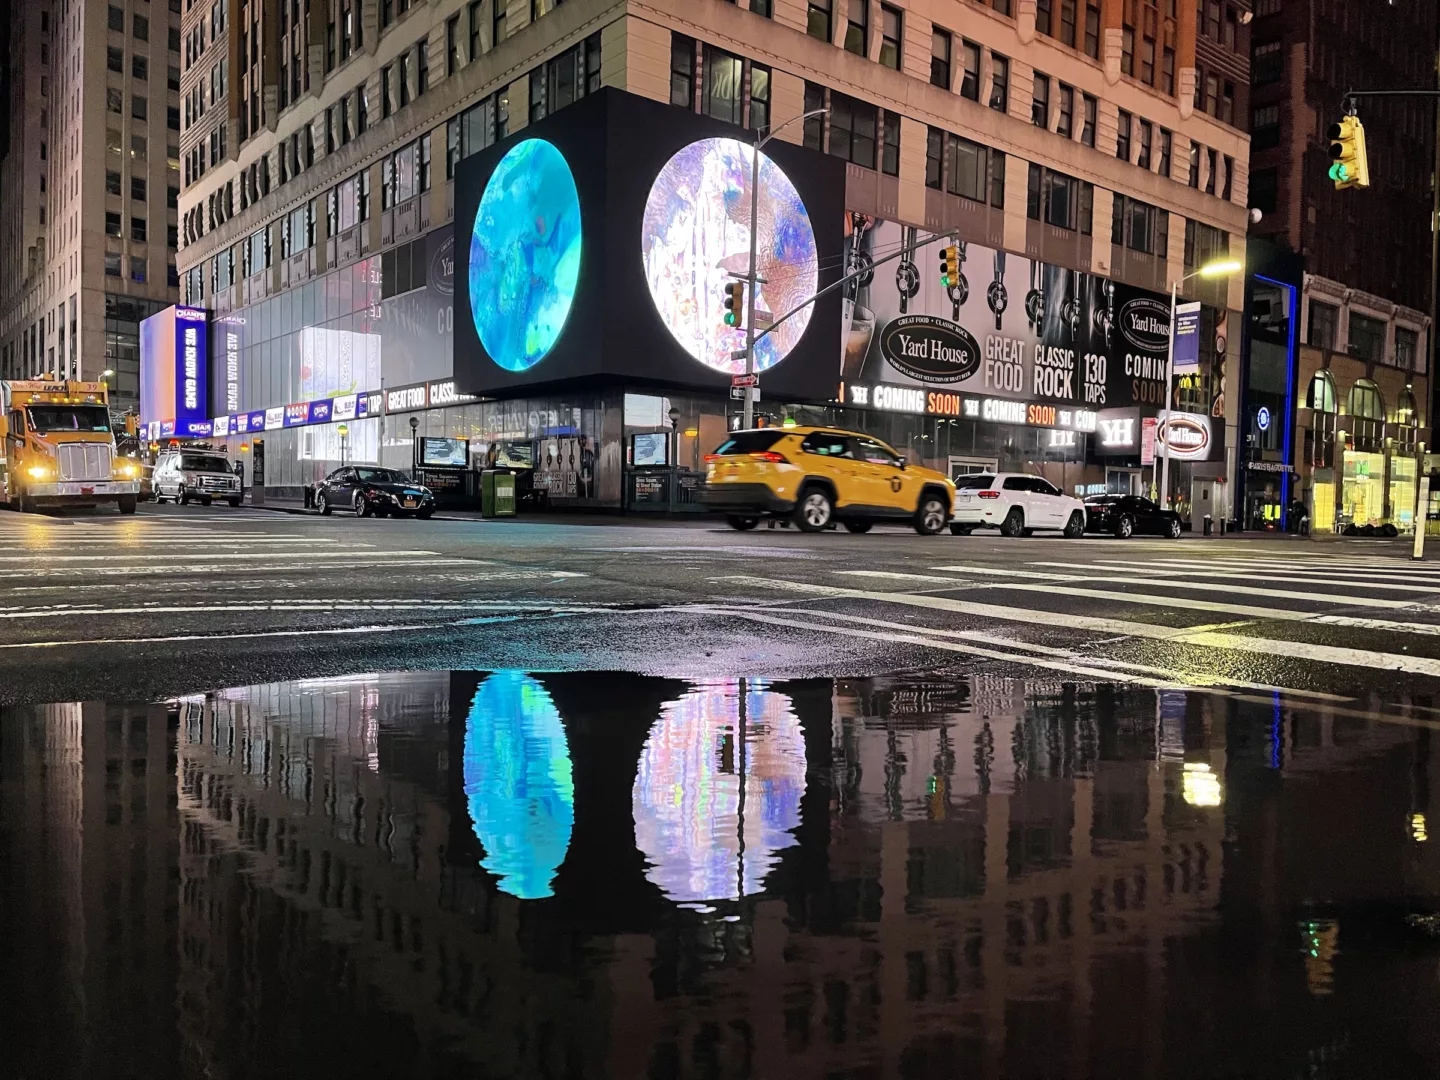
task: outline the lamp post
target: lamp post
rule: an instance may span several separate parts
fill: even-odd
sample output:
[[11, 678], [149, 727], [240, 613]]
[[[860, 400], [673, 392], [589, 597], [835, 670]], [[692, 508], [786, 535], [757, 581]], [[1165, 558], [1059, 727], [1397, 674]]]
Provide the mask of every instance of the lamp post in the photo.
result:
[[412, 481], [417, 479], [418, 461], [418, 449], [417, 434], [419, 423], [418, 417], [412, 415], [409, 420], [409, 424], [412, 434]]
[[342, 423], [338, 427], [338, 434], [340, 441], [340, 462], [342, 467], [347, 464], [347, 441], [349, 433], [348, 424]]
[[[753, 377], [755, 370], [755, 349], [756, 335], [755, 320], [758, 267], [758, 190], [761, 151], [780, 131], [794, 123], [828, 113], [829, 109], [818, 109], [803, 113], [786, 121], [777, 127], [757, 130], [752, 162], [749, 238], [749, 263], [747, 279], [747, 293], [746, 329], [747, 341], [745, 375]], [[747, 430], [754, 426], [754, 386], [746, 385], [745, 390], [742, 427]], [[763, 130], [768, 130], [769, 134], [761, 135]]]
[[678, 502], [678, 424], [681, 414], [677, 407], [672, 406], [668, 413], [671, 429], [669, 440], [671, 446], [670, 463], [671, 474], [670, 481], [670, 510], [672, 514]]
[[[1170, 323], [1165, 384], [1165, 399], [1164, 420], [1169, 421], [1172, 400], [1177, 298], [1180, 286], [1193, 278], [1213, 279], [1226, 276], [1242, 269], [1244, 264], [1237, 260], [1220, 260], [1209, 263], [1171, 283]], [[1161, 438], [1161, 447], [1163, 454], [1161, 486], [1161, 506], [1168, 510], [1171, 505], [1169, 484], [1170, 462], [1170, 451], [1168, 439]]]

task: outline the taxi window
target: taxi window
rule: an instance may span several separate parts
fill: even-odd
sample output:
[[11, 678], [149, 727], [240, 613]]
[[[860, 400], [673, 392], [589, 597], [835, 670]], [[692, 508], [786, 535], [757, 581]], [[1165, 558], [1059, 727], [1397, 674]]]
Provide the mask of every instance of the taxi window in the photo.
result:
[[800, 446], [804, 452], [821, 456], [854, 459], [854, 455], [850, 439], [842, 435], [824, 432], [815, 432], [805, 437]]

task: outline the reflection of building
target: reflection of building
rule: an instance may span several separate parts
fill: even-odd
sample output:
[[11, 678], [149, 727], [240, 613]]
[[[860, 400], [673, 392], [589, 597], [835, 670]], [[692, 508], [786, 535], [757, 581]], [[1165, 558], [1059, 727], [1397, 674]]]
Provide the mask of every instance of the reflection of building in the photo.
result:
[[[1047, 319], [1037, 282], [1054, 282], [1048, 321], [1059, 325], [1073, 275], [1088, 274], [1102, 336], [1116, 315], [1103, 300], [1107, 286], [1133, 287], [1155, 303], [1170, 283], [1232, 247], [1244, 228], [1247, 191], [1248, 1], [1218, 4], [901, 2], [660, 0], [637, 6], [598, 0], [443, 0], [425, 7], [339, 7], [334, 19], [294, 24], [263, 6], [216, 20], [197, 6], [184, 15], [185, 33], [206, 36], [204, 56], [186, 59], [185, 86], [203, 83], [221, 56], [236, 69], [209, 81], [206, 111], [184, 117], [181, 268], [186, 301], [246, 319], [244, 410], [280, 407], [301, 400], [287, 365], [291, 338], [314, 325], [381, 335], [386, 414], [348, 420], [357, 444], [375, 445], [382, 465], [410, 465], [412, 416], [421, 436], [469, 438], [474, 461], [490, 454], [540, 463], [554, 444], [579, 438], [584, 464], [535, 479], [556, 503], [664, 505], [673, 482], [683, 504], [737, 411], [729, 397], [655, 379], [616, 386], [560, 376], [529, 393], [454, 384], [455, 250], [451, 236], [458, 163], [609, 86], [746, 129], [782, 124], [818, 107], [829, 113], [778, 135], [845, 161], [843, 208], [903, 233], [950, 229], [977, 253], [965, 270], [976, 313], [961, 320], [980, 346], [995, 335], [990, 298], [1020, 327]], [[1137, 421], [1162, 405], [1163, 382], [1116, 337], [1103, 356], [1067, 345], [1037, 368], [1033, 335], [1007, 329], [1020, 376], [967, 385], [977, 413], [992, 396], [1043, 408], [975, 418], [953, 396], [849, 395], [846, 409], [828, 408], [839, 365], [812, 401], [761, 393], [760, 416], [771, 423], [793, 414], [864, 428], [897, 444], [909, 458], [947, 470], [1000, 467], [1044, 472], [1068, 489], [1149, 484]], [[1202, 373], [1178, 394], [1177, 407], [1209, 415], [1237, 397], [1222, 390], [1241, 335], [1223, 330], [1243, 295], [1238, 282], [1193, 289], [1208, 305]], [[267, 432], [267, 484], [293, 493], [337, 464], [338, 441], [315, 437], [301, 463], [294, 431]], [[632, 434], [673, 434], [679, 476], [661, 470], [637, 488], [627, 458]], [[865, 290], [903, 291], [936, 277], [934, 246], [877, 270]], [[1102, 449], [1086, 381], [1126, 392], [1116, 436]], [[276, 66], [236, 60], [236, 41], [260, 41]], [[672, 306], [683, 321], [719, 302], [711, 291]], [[622, 304], [571, 314], [583, 327], [601, 327]], [[854, 218], [814, 222], [822, 238], [838, 237]], [[1195, 479], [1181, 467], [1174, 482], [1187, 507]], [[495, 400], [457, 401], [457, 390]], [[864, 336], [864, 312], [847, 329]], [[945, 300], [927, 315], [951, 317]]]

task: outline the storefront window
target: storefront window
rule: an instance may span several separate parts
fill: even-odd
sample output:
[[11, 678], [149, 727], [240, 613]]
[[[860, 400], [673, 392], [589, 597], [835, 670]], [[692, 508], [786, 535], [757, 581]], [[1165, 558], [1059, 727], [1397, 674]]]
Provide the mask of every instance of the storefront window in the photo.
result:
[[1343, 459], [1343, 478], [1339, 524], [1342, 528], [1346, 525], [1380, 524], [1384, 521], [1385, 505], [1385, 457], [1380, 453], [1346, 450]]
[[1390, 520], [1401, 533], [1412, 531], [1414, 525], [1414, 512], [1417, 495], [1417, 479], [1418, 465], [1415, 457], [1396, 454], [1391, 457], [1389, 490], [1390, 506]]

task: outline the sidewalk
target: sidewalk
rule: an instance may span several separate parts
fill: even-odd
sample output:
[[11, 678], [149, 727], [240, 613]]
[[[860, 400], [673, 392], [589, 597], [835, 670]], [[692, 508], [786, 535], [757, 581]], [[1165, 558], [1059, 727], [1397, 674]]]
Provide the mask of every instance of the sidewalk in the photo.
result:
[[[689, 513], [672, 517], [664, 515], [555, 511], [524, 514], [503, 518], [484, 518], [479, 511], [438, 510], [430, 520], [441, 521], [464, 521], [497, 525], [518, 524], [561, 524], [579, 526], [600, 526], [643, 525], [665, 527], [692, 527], [698, 525], [713, 526], [724, 519], [719, 516], [703, 513]], [[248, 501], [242, 505], [249, 509], [301, 515], [319, 516], [318, 511], [304, 506], [302, 500], [267, 497], [265, 504], [257, 507]]]

